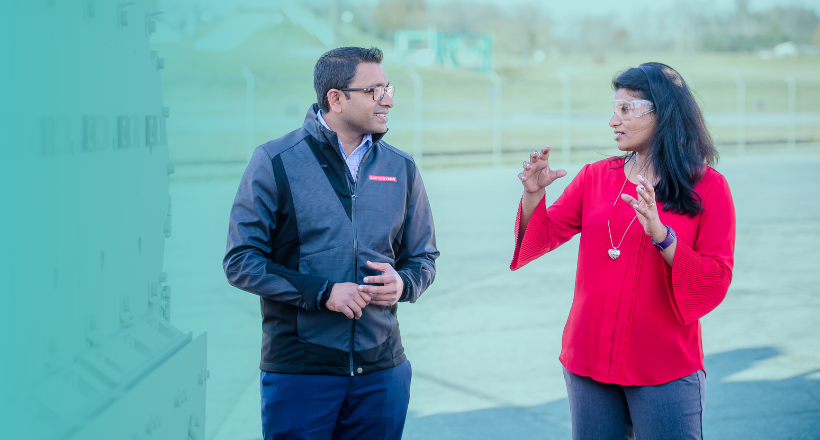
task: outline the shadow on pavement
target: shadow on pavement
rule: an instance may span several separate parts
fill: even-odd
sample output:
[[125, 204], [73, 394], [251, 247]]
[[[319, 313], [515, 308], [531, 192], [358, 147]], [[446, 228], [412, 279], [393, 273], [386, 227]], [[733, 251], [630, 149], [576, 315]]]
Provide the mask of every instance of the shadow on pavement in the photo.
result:
[[440, 414], [417, 418], [408, 417], [404, 433], [403, 440], [432, 440], [436, 439], [459, 440], [504, 439], [528, 440], [533, 439], [571, 439], [570, 413], [567, 399], [560, 400], [541, 405], [528, 407], [501, 407], [460, 413]]
[[726, 381], [728, 376], [748, 368], [756, 362], [775, 357], [780, 354], [778, 350], [768, 347], [740, 349], [706, 356], [707, 386], [706, 410], [704, 417], [704, 438], [716, 439], [820, 439], [820, 380], [808, 378], [812, 372], [782, 380]]
[[[707, 395], [704, 419], [704, 439], [820, 439], [820, 380], [808, 378], [813, 372], [782, 380], [738, 381], [725, 381], [730, 375], [747, 369], [757, 362], [778, 356], [780, 352], [770, 347], [740, 349], [711, 355], [705, 358], [707, 376]], [[531, 407], [501, 407], [482, 410], [408, 418], [403, 438], [407, 440], [452, 440], [513, 439], [518, 440], [541, 439], [571, 439], [570, 413], [567, 398], [556, 401]]]

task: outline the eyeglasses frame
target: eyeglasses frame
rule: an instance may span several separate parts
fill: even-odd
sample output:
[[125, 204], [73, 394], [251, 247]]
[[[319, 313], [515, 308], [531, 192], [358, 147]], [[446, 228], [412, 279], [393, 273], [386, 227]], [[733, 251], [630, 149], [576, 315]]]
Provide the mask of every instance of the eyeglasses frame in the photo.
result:
[[[395, 91], [395, 86], [391, 85], [386, 86], [380, 86], [365, 88], [343, 88], [337, 90], [344, 91], [357, 91], [372, 92], [374, 101], [378, 102], [384, 99], [385, 94], [392, 98]], [[382, 93], [378, 100], [376, 97], [375, 92], [377, 88], [382, 88]], [[390, 89], [394, 92], [392, 93], [388, 93], [387, 90]]]

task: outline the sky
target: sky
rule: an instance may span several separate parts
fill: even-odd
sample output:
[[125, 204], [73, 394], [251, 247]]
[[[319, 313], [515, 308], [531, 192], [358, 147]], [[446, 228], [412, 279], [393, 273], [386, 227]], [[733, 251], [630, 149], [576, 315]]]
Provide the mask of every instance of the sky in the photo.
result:
[[[552, 17], [559, 18], [578, 16], [588, 14], [600, 15], [607, 14], [625, 15], [631, 11], [643, 9], [664, 10], [676, 4], [692, 6], [708, 4], [718, 10], [727, 11], [734, 9], [736, 0], [711, 0], [707, 1], [699, 0], [684, 1], [678, 0], [600, 0], [556, 1], [539, 1]], [[796, 5], [813, 8], [820, 13], [820, 1], [816, 0], [749, 0], [749, 9], [754, 10], [767, 9], [771, 7], [781, 5], [785, 6]], [[518, 4], [532, 3], [534, 0], [479, 0], [475, 3], [495, 3], [503, 6]], [[424, 0], [428, 4], [448, 3], [453, 0]], [[363, 2], [376, 3], [380, 0], [361, 0]]]
[[[576, 20], [591, 16], [595, 17], [608, 16], [619, 25], [642, 25], [634, 17], [648, 17], [645, 13], [662, 12], [666, 14], [671, 10], [682, 8], [708, 13], [730, 13], [736, 8], [737, 0], [574, 0], [568, 1], [542, 0], [423, 0], [429, 5], [433, 5], [459, 1], [463, 4], [494, 3], [503, 9], [514, 10], [516, 4], [540, 3], [543, 11], [555, 25], [558, 32], [569, 33], [576, 31]], [[203, 14], [199, 17], [222, 17], [238, 9], [265, 10], [277, 10], [286, 3], [295, 0], [154, 0], [159, 10], [165, 10], [167, 20], [175, 13], [188, 14]], [[775, 6], [798, 6], [813, 8], [820, 15], [820, 0], [747, 0], [749, 9], [753, 11], [768, 9]], [[338, 0], [340, 13], [345, 11], [345, 5], [375, 5], [384, 0]], [[647, 23], [648, 28], [663, 26], [670, 21], [668, 15], [660, 15], [656, 23]], [[313, 4], [318, 0], [304, 0]]]
[[[582, 15], [592, 13], [596, 15], [607, 14], [626, 14], [637, 9], [648, 9], [663, 10], [673, 5], [678, 4], [688, 7], [697, 7], [707, 4], [719, 10], [732, 10], [737, 0], [608, 0], [544, 1], [539, 1], [549, 11], [551, 16], [558, 18]], [[203, 7], [218, 9], [233, 8], [237, 7], [264, 8], [283, 4], [286, 0], [159, 0], [158, 3], [197, 4]], [[749, 0], [749, 9], [754, 10], [764, 9], [780, 5], [796, 5], [813, 8], [820, 13], [820, 0]], [[515, 4], [532, 3], [534, 0], [460, 0], [464, 3], [495, 3], [499, 5], [508, 7]], [[352, 3], [357, 4], [376, 4], [383, 0], [340, 0], [340, 4]], [[424, 0], [428, 4], [448, 3], [454, 0]]]

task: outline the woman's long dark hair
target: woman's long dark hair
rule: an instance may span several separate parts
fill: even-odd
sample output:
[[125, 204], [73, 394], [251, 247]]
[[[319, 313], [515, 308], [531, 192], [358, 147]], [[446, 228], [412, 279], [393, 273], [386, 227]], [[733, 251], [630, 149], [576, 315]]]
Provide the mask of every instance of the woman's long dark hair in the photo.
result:
[[652, 62], [642, 64], [637, 68], [631, 68], [616, 75], [611, 83], [614, 90], [625, 89], [641, 98], [654, 103], [657, 124], [652, 134], [650, 145], [645, 155], [650, 161], [656, 177], [660, 178], [655, 190], [658, 200], [664, 203], [663, 210], [687, 215], [692, 217], [703, 211], [700, 196], [693, 189], [703, 176], [704, 165], [713, 166], [718, 160], [718, 153], [714, 147], [712, 139], [706, 127], [703, 116], [690, 90], [679, 73], [665, 64]]

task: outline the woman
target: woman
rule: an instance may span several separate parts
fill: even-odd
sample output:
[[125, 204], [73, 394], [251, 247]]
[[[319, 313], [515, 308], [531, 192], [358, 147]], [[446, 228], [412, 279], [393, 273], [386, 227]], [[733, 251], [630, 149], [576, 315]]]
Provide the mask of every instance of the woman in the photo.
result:
[[619, 74], [611, 83], [615, 92], [611, 122], [618, 148], [626, 155], [586, 165], [551, 206], [545, 207], [545, 188], [567, 172], [549, 168], [549, 147], [532, 154], [519, 177], [524, 187], [516, 227], [517, 242], [511, 269], [515, 270], [568, 241], [573, 235], [581, 233], [574, 299], [563, 336], [560, 360], [564, 367], [575, 439], [701, 439], [705, 379], [699, 319], [716, 307], [724, 298], [732, 278], [736, 215], [726, 179], [711, 167], [718, 158], [703, 119], [702, 114], [681, 76], [673, 69], [661, 63], [646, 63]]

